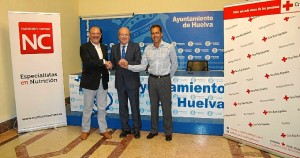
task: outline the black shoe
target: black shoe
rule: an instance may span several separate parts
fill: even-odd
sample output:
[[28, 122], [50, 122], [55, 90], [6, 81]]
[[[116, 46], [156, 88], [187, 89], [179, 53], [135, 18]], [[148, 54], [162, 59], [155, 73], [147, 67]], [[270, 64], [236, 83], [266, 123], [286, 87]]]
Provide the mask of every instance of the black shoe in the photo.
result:
[[124, 138], [125, 137], [132, 132], [128, 131], [122, 131], [122, 132], [119, 136], [120, 138]]
[[152, 139], [153, 137], [158, 135], [158, 133], [152, 134], [154, 133], [149, 133], [147, 137], [147, 139]]
[[139, 139], [141, 136], [139, 131], [137, 132], [133, 132], [134, 136], [135, 139]]
[[171, 141], [172, 139], [172, 135], [170, 134], [171, 135], [166, 135], [165, 141], [166, 140], [167, 141]]

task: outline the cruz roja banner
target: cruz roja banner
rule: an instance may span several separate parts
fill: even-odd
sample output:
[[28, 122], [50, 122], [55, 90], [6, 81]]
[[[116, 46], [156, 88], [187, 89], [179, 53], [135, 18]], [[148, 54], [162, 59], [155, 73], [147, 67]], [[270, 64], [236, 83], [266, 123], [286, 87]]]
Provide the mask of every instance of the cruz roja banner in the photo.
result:
[[60, 20], [60, 14], [56, 13], [44, 13], [22, 12], [8, 12], [11, 51], [15, 98], [17, 114], [18, 128], [18, 133], [37, 130], [41, 129], [57, 127], [66, 125], [66, 119], [63, 78], [62, 63], [61, 35]]
[[287, 0], [262, 0], [227, 6], [224, 9], [224, 39], [225, 43], [224, 54], [225, 61], [224, 80], [225, 89], [224, 98], [224, 136], [238, 141], [267, 151], [283, 157], [300, 157], [300, 90], [299, 92], [300, 84], [299, 78], [300, 74], [300, 7], [300, 1], [295, 0], [291, 1]]

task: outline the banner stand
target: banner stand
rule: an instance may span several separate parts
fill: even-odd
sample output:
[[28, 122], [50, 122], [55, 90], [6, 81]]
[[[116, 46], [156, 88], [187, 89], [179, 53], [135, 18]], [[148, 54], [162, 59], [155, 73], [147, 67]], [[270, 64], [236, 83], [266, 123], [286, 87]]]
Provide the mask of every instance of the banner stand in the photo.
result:
[[300, 57], [299, 46], [300, 36], [296, 36], [300, 34], [300, 11], [299, 2], [284, 0], [263, 0], [248, 2], [227, 6], [224, 9], [224, 41], [225, 49], [224, 53], [225, 59], [224, 84], [226, 89], [224, 99], [225, 104], [224, 113], [224, 137], [231, 139], [256, 148], [284, 157], [300, 157], [300, 96], [299, 88], [300, 84], [299, 77]]
[[18, 126], [18, 133], [26, 132], [48, 128], [54, 128], [67, 125], [63, 80], [61, 39], [60, 14], [56, 13], [17, 12], [8, 12], [10, 38], [12, 62], [13, 76]]

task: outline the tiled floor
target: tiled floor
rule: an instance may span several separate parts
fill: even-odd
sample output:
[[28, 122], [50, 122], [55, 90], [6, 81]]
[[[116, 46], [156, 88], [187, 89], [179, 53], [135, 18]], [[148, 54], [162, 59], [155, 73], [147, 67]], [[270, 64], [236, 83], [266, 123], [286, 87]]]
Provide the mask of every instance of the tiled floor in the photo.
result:
[[131, 158], [153, 158], [151, 157], [166, 158], [172, 157], [181, 158], [235, 158], [249, 158], [253, 157], [257, 158], [261, 157], [268, 158], [274, 158], [278, 157], [247, 146], [241, 146], [236, 142], [224, 138], [220, 136], [197, 135], [181, 134], [174, 133], [172, 142], [165, 141], [164, 133], [159, 133], [159, 135], [150, 140], [146, 139], [148, 131], [141, 131], [142, 138], [136, 140], [131, 134], [125, 138], [119, 138], [120, 130], [113, 130], [111, 131], [113, 138], [108, 140], [99, 135], [97, 129], [92, 129], [92, 133], [87, 140], [82, 141], [80, 138], [81, 130], [79, 126], [68, 126], [55, 129], [51, 129], [21, 134], [17, 134], [16, 130], [10, 130], [4, 133], [0, 134], [0, 158], [29, 158], [44, 158], [48, 157], [63, 158], [83, 158], [87, 157], [94, 158], [110, 157]]

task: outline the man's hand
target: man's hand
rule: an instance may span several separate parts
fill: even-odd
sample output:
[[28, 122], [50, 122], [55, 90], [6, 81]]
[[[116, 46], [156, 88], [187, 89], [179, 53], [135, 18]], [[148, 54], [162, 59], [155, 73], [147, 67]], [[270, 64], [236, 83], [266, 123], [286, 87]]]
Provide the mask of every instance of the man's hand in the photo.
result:
[[110, 70], [112, 67], [112, 63], [110, 61], [106, 61], [105, 63], [106, 69]]
[[121, 59], [118, 64], [120, 66], [123, 68], [128, 69], [128, 63], [125, 59]]

